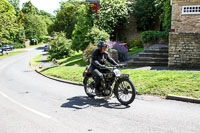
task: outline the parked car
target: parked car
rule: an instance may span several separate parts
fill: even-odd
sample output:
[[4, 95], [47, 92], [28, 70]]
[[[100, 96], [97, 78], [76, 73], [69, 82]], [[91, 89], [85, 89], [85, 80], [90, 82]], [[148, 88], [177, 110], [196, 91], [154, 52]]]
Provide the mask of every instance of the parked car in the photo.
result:
[[14, 46], [12, 45], [4, 45], [3, 48], [4, 50], [8, 50], [12, 51], [14, 48]]
[[49, 45], [45, 45], [44, 47], [44, 51], [46, 51], [50, 50], [50, 46]]

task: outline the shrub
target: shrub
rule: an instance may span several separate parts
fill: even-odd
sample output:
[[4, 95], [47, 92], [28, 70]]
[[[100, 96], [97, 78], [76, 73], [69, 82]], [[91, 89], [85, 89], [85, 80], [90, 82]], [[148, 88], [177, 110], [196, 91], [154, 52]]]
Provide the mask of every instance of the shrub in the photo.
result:
[[95, 51], [93, 50], [97, 49], [97, 46], [96, 45], [89, 44], [91, 45], [86, 46], [88, 47], [83, 51], [83, 60], [86, 62], [90, 62], [91, 57], [93, 52]]
[[169, 33], [167, 32], [153, 31], [144, 31], [143, 33], [142, 31], [141, 39], [143, 44], [149, 42], [154, 42], [160, 40], [158, 39], [162, 39], [167, 42], [168, 42]]
[[90, 31], [90, 33], [89, 31], [86, 37], [88, 42], [88, 43], [95, 44], [97, 44], [101, 41], [108, 41], [110, 37], [110, 35], [106, 32], [104, 30], [100, 30], [96, 27], [94, 26]]
[[119, 61], [126, 61], [128, 58], [128, 48], [126, 47], [127, 46], [122, 43], [118, 41], [111, 41], [109, 42], [108, 43], [108, 48], [111, 48], [112, 50], [112, 48], [117, 50], [118, 52], [118, 57]]
[[107, 33], [112, 34], [113, 34], [117, 26], [126, 22], [130, 16], [133, 10], [132, 8], [134, 3], [127, 0], [101, 0], [100, 3], [100, 8], [98, 12], [98, 21], [96, 21], [96, 25], [101, 29], [104, 29]]
[[20, 43], [14, 42], [16, 43], [13, 43], [14, 48], [25, 48], [26, 47], [24, 43]]
[[15, 49], [16, 48], [25, 48], [25, 44], [24, 43], [14, 42], [9, 40], [5, 40], [2, 44], [2, 46], [7, 45], [13, 45]]
[[60, 32], [62, 33], [56, 33], [56, 38], [55, 36], [54, 40], [52, 40], [50, 44], [51, 48], [49, 51], [50, 59], [54, 59], [53, 58], [59, 59], [64, 58], [70, 56], [70, 55], [72, 52], [71, 48], [72, 42], [70, 39], [66, 39], [66, 36], [64, 32]]
[[40, 42], [44, 42], [45, 43], [49, 41], [50, 40], [50, 36], [41, 36], [40, 38]]
[[143, 48], [142, 42], [139, 40], [131, 40], [129, 44], [129, 49], [132, 48]]

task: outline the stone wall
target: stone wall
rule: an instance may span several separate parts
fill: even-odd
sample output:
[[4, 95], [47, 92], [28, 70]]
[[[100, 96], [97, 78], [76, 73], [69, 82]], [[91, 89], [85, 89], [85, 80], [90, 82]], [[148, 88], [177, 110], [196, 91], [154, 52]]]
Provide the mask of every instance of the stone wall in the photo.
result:
[[169, 40], [169, 61], [168, 63], [169, 67], [179, 67], [196, 68], [200, 68], [200, 14], [182, 14], [182, 6], [199, 5], [200, 5], [200, 0], [172, 0], [172, 20], [171, 24], [172, 24], [171, 28], [173, 32], [170, 33]]
[[178, 33], [182, 32], [186, 33], [188, 32], [190, 33], [195, 32], [200, 32], [200, 15], [198, 14], [192, 14], [194, 15], [188, 14], [182, 14], [182, 6], [199, 5], [200, 5], [200, 0], [173, 0], [172, 3], [172, 24], [171, 29], [173, 29]]
[[168, 65], [171, 67], [180, 67], [185, 68], [183, 67], [190, 68], [200, 68], [200, 33], [170, 33], [170, 38], [169, 43], [170, 41], [169, 48], [169, 60]]
[[137, 25], [135, 17], [131, 16], [133, 17], [130, 17], [127, 23], [125, 23], [120, 27], [119, 28], [118, 38], [126, 40], [129, 42], [131, 40], [140, 40], [141, 32], [137, 30]]

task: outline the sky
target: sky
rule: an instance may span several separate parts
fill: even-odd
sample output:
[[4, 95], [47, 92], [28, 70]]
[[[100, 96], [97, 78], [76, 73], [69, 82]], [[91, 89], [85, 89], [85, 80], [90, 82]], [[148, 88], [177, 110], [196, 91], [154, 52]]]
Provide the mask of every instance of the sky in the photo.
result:
[[[54, 14], [53, 11], [57, 9], [59, 9], [60, 5], [59, 4], [60, 1], [66, 1], [64, 0], [31, 0], [31, 1], [35, 7], [36, 6], [39, 10], [44, 10], [52, 14]], [[22, 4], [30, 0], [20, 0], [20, 9], [22, 6]]]

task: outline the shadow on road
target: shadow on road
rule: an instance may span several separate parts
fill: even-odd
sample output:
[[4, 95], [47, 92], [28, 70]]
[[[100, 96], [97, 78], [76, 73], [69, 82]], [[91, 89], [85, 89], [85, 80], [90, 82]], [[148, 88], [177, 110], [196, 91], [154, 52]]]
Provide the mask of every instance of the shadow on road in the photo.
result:
[[93, 107], [103, 107], [113, 109], [125, 109], [130, 107], [131, 106], [126, 106], [122, 105], [119, 103], [110, 103], [105, 99], [93, 99], [86, 96], [77, 96], [75, 97], [74, 97], [67, 99], [68, 102], [61, 105], [61, 107], [66, 108], [72, 108], [77, 110], [82, 109], [84, 109], [92, 106]]
[[40, 46], [40, 47], [35, 48], [38, 50], [43, 50], [44, 48], [44, 46]]

